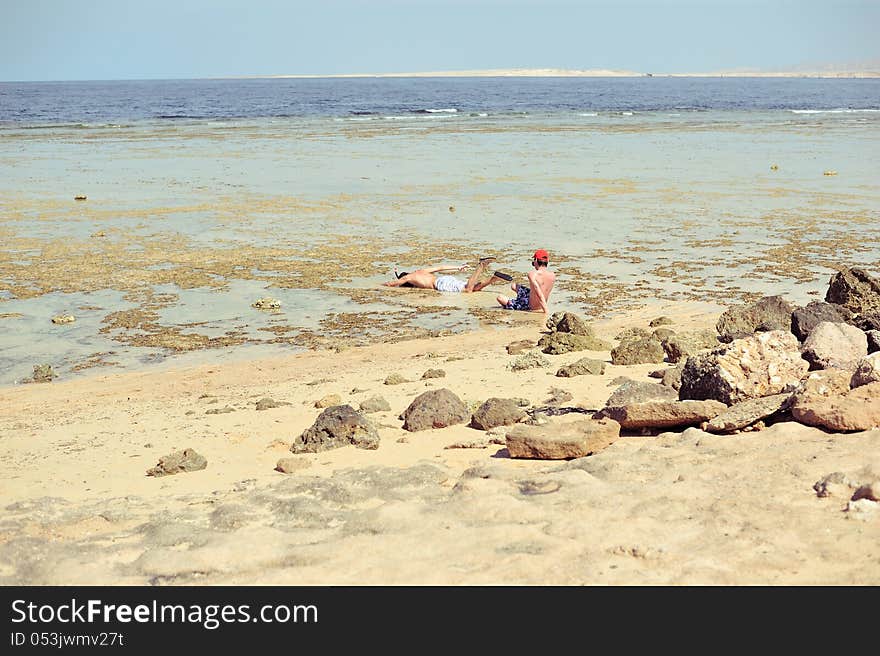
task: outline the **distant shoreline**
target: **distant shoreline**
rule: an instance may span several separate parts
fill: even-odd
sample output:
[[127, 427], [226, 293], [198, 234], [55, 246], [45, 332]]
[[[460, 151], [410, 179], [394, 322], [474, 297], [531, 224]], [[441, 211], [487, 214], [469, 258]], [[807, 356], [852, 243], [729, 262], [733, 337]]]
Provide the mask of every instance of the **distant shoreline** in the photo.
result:
[[320, 79], [329, 78], [383, 78], [464, 77], [744, 77], [791, 78], [880, 78], [880, 71], [819, 71], [785, 72], [731, 71], [692, 73], [636, 72], [632, 71], [599, 69], [590, 70], [551, 69], [492, 69], [484, 70], [382, 73], [310, 74], [280, 74], [268, 75], [224, 76], [228, 79], [272, 79], [295, 78]]

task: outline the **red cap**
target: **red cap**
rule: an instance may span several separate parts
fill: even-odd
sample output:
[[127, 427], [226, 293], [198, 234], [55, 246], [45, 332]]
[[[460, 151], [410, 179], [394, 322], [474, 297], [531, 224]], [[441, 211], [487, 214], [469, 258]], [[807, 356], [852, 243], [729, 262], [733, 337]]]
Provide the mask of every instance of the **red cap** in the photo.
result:
[[539, 249], [534, 252], [533, 259], [544, 261], [549, 261], [549, 255], [547, 251], [543, 249]]

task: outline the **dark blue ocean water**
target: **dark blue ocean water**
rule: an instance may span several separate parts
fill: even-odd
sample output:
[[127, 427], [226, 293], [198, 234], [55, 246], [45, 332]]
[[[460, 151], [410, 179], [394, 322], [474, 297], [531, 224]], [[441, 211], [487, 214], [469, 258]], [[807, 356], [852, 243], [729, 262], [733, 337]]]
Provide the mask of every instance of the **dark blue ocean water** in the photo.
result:
[[205, 119], [217, 120], [286, 117], [359, 117], [445, 113], [482, 116], [523, 113], [534, 115], [580, 112], [616, 112], [785, 110], [789, 111], [880, 110], [880, 79], [778, 78], [677, 78], [655, 77], [603, 78], [518, 78], [382, 78], [179, 80], [64, 82], [0, 82], [0, 125], [15, 128], [64, 124], [116, 124], [123, 122]]

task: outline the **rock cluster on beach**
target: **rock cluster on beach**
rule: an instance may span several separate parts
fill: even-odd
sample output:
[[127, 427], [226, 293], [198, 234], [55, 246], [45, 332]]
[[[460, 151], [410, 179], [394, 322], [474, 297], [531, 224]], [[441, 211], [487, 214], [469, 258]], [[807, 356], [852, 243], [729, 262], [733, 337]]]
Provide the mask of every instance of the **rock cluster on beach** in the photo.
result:
[[[548, 367], [552, 364], [542, 353], [553, 356], [572, 351], [607, 351], [613, 365], [665, 363], [671, 366], [651, 372], [658, 382], [624, 380], [600, 409], [592, 411], [562, 405], [572, 400], [565, 389], [547, 399], [543, 407], [524, 410], [515, 399], [489, 397], [472, 411], [453, 390], [442, 388], [420, 393], [399, 416], [404, 431], [417, 432], [464, 424], [483, 432], [504, 428], [510, 458], [565, 459], [582, 457], [608, 447], [623, 430], [640, 434], [692, 427], [719, 434], [759, 430], [774, 422], [793, 421], [834, 431], [861, 431], [880, 425], [880, 363], [876, 335], [880, 314], [880, 284], [860, 269], [845, 269], [831, 278], [825, 301], [797, 307], [780, 296], [764, 297], [753, 303], [730, 307], [718, 319], [714, 330], [675, 332], [668, 317], [651, 321], [652, 331], [632, 326], [617, 335], [617, 346], [598, 338], [589, 324], [570, 311], [554, 313], [546, 322], [547, 331], [536, 344], [527, 340], [509, 344], [507, 354], [517, 354], [509, 366], [513, 372]], [[357, 411], [333, 396], [315, 404], [326, 409], [311, 427], [293, 441], [293, 453], [312, 452], [353, 444], [361, 448], [378, 448], [380, 434], [364, 414], [391, 408], [381, 397], [365, 400]], [[606, 361], [587, 357], [558, 369], [556, 376], [567, 377], [604, 374]], [[578, 412], [586, 416], [576, 422], [554, 423], [551, 415]], [[385, 384], [412, 382], [397, 374], [389, 375]], [[421, 380], [439, 377], [442, 370], [428, 369]]]

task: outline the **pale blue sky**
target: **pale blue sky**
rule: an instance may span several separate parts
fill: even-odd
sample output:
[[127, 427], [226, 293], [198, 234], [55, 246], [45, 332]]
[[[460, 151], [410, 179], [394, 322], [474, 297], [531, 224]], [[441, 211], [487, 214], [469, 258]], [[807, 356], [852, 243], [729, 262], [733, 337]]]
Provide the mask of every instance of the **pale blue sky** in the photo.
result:
[[509, 68], [612, 69], [659, 73], [709, 72], [747, 68], [767, 71], [827, 65], [880, 65], [880, 0], [477, 0], [146, 0], [0, 0], [0, 80], [136, 79], [289, 74], [384, 73]]

